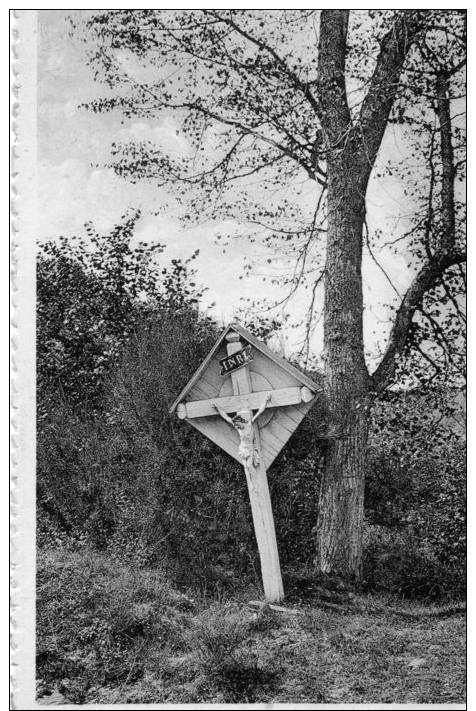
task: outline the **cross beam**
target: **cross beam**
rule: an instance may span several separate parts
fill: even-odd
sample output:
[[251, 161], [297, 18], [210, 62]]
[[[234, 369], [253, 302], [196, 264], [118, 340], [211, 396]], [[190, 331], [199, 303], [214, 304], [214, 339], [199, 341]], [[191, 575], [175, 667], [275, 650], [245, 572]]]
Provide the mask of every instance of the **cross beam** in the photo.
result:
[[264, 398], [269, 397], [266, 407], [276, 407], [294, 405], [303, 402], [310, 402], [313, 398], [312, 391], [305, 387], [291, 387], [272, 390], [268, 390], [205, 400], [193, 401], [179, 404], [177, 408], [177, 414], [180, 419], [193, 418], [216, 415], [217, 411], [215, 405], [226, 412], [237, 412], [241, 410], [254, 410], [259, 408]]

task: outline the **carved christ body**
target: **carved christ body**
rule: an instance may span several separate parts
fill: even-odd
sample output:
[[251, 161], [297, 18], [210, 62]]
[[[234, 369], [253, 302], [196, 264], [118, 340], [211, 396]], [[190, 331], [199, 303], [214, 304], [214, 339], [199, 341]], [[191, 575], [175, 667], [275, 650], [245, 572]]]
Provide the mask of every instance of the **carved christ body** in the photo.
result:
[[239, 435], [240, 441], [238, 452], [246, 473], [251, 474], [251, 468], [259, 466], [259, 454], [255, 446], [254, 428], [253, 424], [264, 411], [271, 396], [270, 392], [269, 394], [264, 396], [262, 404], [253, 416], [251, 410], [244, 410], [237, 412], [232, 418], [214, 402], [213, 405], [222, 418], [228, 423], [233, 426]]

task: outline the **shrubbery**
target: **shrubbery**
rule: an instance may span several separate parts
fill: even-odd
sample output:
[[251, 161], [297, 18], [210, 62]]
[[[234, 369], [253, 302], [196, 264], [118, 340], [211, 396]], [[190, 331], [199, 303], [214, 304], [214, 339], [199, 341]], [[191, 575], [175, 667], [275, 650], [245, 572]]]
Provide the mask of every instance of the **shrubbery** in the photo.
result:
[[156, 563], [165, 557], [179, 561], [190, 574], [204, 566], [204, 557], [219, 565], [222, 551], [239, 551], [241, 543], [252, 535], [248, 520], [248, 510], [242, 502], [246, 501], [246, 485], [238, 469], [206, 439], [168, 414], [168, 407], [184, 383], [183, 375], [194, 370], [209, 349], [215, 334], [202, 332], [194, 314], [152, 317], [136, 330], [107, 386], [108, 394], [104, 409], [88, 417], [61, 404], [42, 427], [39, 436], [38, 466], [39, 504], [51, 522], [66, 530], [73, 539], [86, 535], [90, 544], [133, 559], [139, 564]]
[[368, 526], [364, 535], [364, 572], [363, 589], [367, 591], [380, 592], [390, 592], [404, 599], [421, 599], [433, 601], [456, 598], [464, 594], [464, 565], [451, 565], [438, 558], [436, 549], [425, 543], [424, 537], [420, 537], [408, 528], [398, 530], [377, 526]]
[[466, 480], [464, 426], [462, 420], [462, 392], [438, 388], [400, 394], [390, 393], [374, 407], [374, 426], [370, 437], [366, 486], [366, 510], [369, 526], [367, 534], [365, 568], [366, 585], [371, 589], [386, 589], [406, 597], [450, 597], [464, 592], [466, 553], [465, 506], [465, 484]]

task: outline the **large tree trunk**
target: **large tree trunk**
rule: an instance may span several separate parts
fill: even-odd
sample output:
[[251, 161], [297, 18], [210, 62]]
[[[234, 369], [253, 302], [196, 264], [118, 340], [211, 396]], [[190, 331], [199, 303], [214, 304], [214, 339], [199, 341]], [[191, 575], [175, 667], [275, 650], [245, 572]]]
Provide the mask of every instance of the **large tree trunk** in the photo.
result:
[[[381, 39], [374, 69], [358, 115], [352, 117], [347, 98], [346, 76], [347, 36], [349, 11], [332, 9], [321, 11], [319, 34], [317, 88], [319, 95], [317, 111], [322, 129], [328, 176], [328, 231], [326, 269], [324, 339], [326, 362], [326, 391], [329, 421], [327, 462], [321, 485], [318, 526], [317, 564], [321, 571], [359, 580], [361, 573], [365, 454], [368, 424], [370, 379], [365, 365], [362, 328], [363, 305], [361, 277], [362, 236], [367, 183], [381, 144], [395, 98], [405, 60], [424, 25], [425, 15], [419, 11], [397, 12], [393, 25]], [[435, 275], [440, 273], [446, 260], [456, 258], [446, 250], [421, 269], [400, 307], [387, 351], [371, 386], [382, 390], [395, 370], [395, 357], [404, 345], [414, 311]], [[438, 89], [440, 121], [445, 124], [447, 87], [440, 76]], [[451, 155], [451, 141], [442, 141], [442, 152]], [[452, 176], [448, 173], [448, 190]]]
[[361, 576], [363, 515], [364, 508], [365, 455], [368, 424], [368, 373], [365, 365], [362, 326], [363, 303], [361, 273], [362, 232], [365, 210], [364, 190], [354, 165], [343, 165], [342, 157], [328, 162], [328, 230], [326, 263], [324, 340], [325, 352], [325, 383], [328, 412], [328, 442], [326, 463], [320, 489], [317, 550], [317, 565], [320, 571], [358, 580]]

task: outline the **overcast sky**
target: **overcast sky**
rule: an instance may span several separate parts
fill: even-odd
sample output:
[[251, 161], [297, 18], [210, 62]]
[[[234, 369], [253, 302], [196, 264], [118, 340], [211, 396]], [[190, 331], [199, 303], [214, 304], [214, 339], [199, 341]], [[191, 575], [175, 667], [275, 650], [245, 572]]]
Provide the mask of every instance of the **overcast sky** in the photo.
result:
[[[108, 160], [111, 142], [135, 139], [150, 139], [170, 151], [181, 151], [184, 147], [175, 132], [176, 127], [171, 118], [156, 122], [126, 120], [122, 124], [120, 114], [94, 114], [78, 108], [79, 104], [104, 94], [104, 88], [93, 81], [92, 72], [86, 63], [84, 46], [68, 37], [67, 10], [39, 10], [38, 101], [38, 130], [39, 240], [46, 240], [62, 235], [84, 234], [84, 222], [91, 220], [99, 231], [108, 231], [128, 208], [141, 208], [142, 214], [137, 231], [137, 239], [158, 241], [167, 245], [165, 258], [186, 257], [199, 248], [200, 255], [197, 261], [198, 281], [209, 288], [203, 306], [216, 301], [211, 314], [225, 322], [231, 319], [242, 298], [278, 297], [283, 295], [259, 276], [266, 272], [266, 266], [260, 266], [255, 276], [240, 280], [244, 258], [254, 255], [259, 262], [260, 249], [243, 240], [233, 241], [224, 253], [215, 240], [217, 228], [211, 224], [184, 231], [172, 209], [153, 215], [165, 205], [165, 194], [146, 181], [133, 185], [101, 165]], [[382, 273], [368, 257], [364, 257], [364, 295], [367, 307], [364, 317], [366, 342], [371, 352], [383, 346], [389, 326], [387, 304], [395, 301], [395, 295]], [[371, 184], [367, 200], [371, 227], [382, 227], [392, 237], [407, 225], [404, 215], [409, 215], [409, 206], [402, 193], [403, 186], [394, 180]], [[412, 276], [405, 255], [397, 256], [382, 252], [379, 257], [398, 289], [403, 293]], [[394, 132], [386, 137], [385, 151], [396, 157], [404, 153]], [[304, 317], [306, 300], [304, 294], [291, 304], [292, 320], [297, 321]], [[294, 352], [303, 333], [294, 330], [287, 333], [286, 353]], [[322, 347], [322, 331], [317, 329], [312, 343], [314, 351], [319, 354]]]

